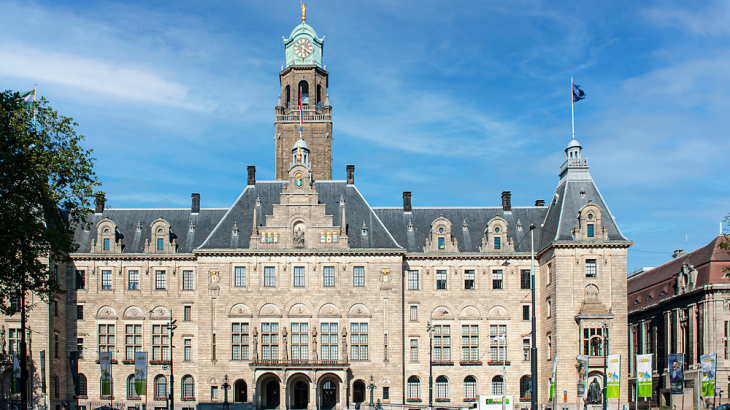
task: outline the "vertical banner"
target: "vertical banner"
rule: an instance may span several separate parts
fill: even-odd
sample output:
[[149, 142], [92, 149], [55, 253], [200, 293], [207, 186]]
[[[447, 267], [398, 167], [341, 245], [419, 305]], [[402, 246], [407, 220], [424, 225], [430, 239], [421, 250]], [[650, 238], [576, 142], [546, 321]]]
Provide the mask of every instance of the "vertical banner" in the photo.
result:
[[700, 356], [702, 375], [702, 395], [705, 397], [711, 397], [715, 395], [716, 363], [716, 353], [709, 354]]
[[684, 375], [683, 371], [684, 367], [684, 356], [682, 352], [677, 354], [668, 354], [668, 360], [670, 371], [670, 390], [671, 394], [676, 395], [680, 395], [684, 393]]
[[76, 395], [78, 391], [78, 352], [74, 351], [69, 353], [69, 362], [74, 389]]
[[551, 399], [555, 397], [555, 376], [557, 363], [557, 359], [558, 355], [556, 354], [554, 358], [554, 362], [553, 369], [550, 381], [550, 397]]
[[638, 380], [638, 397], [643, 398], [650, 398], [652, 395], [652, 354], [646, 354], [644, 355], [636, 355], [636, 365]]
[[147, 375], [146, 369], [147, 367], [147, 352], [135, 352], [135, 369], [134, 378], [135, 390], [138, 395], [147, 395], [146, 379]]
[[99, 358], [101, 369], [101, 375], [102, 373], [101, 382], [102, 391], [101, 394], [103, 396], [112, 396], [111, 362], [111, 358], [112, 352], [99, 352]]
[[41, 385], [42, 393], [45, 394], [46, 392], [46, 388], [45, 367], [45, 350], [41, 350], [43, 351], [40, 351], [40, 355], [41, 377]]
[[19, 391], [20, 367], [19, 362], [17, 356], [13, 356], [13, 368], [12, 387], [12, 391], [15, 393], [19, 393]]
[[582, 398], [585, 399], [587, 394], [587, 370], [588, 356], [584, 355], [577, 356], [578, 368], [577, 393], [578, 398]]
[[620, 386], [620, 354], [612, 354], [608, 355], [607, 376], [607, 385], [606, 398], [619, 398]]

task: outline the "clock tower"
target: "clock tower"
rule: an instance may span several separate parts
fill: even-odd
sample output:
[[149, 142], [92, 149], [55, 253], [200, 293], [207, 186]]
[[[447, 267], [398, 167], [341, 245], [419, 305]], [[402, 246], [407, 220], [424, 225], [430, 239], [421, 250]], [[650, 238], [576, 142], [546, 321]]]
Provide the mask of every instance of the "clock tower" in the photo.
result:
[[277, 180], [287, 180], [289, 176], [289, 169], [292, 164], [292, 151], [300, 138], [305, 141], [310, 150], [309, 158], [313, 180], [332, 180], [332, 132], [331, 109], [327, 93], [328, 83], [328, 73], [322, 63], [324, 37], [320, 39], [313, 28], [306, 23], [305, 8], [302, 7], [302, 23], [293, 30], [288, 38], [284, 38], [286, 64], [280, 72], [280, 94], [276, 108], [275, 134], [276, 148], [275, 168]]

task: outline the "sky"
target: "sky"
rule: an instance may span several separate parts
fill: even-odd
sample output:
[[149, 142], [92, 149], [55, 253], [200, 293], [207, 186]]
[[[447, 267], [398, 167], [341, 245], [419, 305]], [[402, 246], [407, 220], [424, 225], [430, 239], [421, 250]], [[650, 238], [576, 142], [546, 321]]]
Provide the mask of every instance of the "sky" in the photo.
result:
[[[532, 206], [537, 199], [552, 199], [571, 134], [570, 78], [585, 91], [586, 99], [575, 104], [575, 133], [594, 179], [624, 235], [635, 243], [628, 252], [628, 271], [666, 263], [675, 249], [693, 250], [710, 242], [720, 232], [722, 220], [730, 213], [730, 187], [726, 166], [730, 147], [730, 1], [683, 2], [619, 1], [607, 2], [515, 1], [309, 1], [306, 21], [325, 39], [323, 61], [329, 72], [329, 95], [333, 111], [333, 179], [346, 179], [346, 164], [356, 164], [355, 184], [372, 206], [402, 206], [402, 191], [412, 191], [414, 206], [501, 206], [501, 191], [512, 191], [512, 206]], [[302, 20], [298, 0], [200, 2], [196, 1], [24, 1], [4, 0], [0, 17], [0, 89], [28, 92], [37, 83], [38, 91], [60, 114], [74, 118], [95, 160], [95, 171], [111, 208], [189, 208], [191, 192], [200, 192], [202, 208], [229, 208], [247, 184], [247, 165], [256, 165], [258, 180], [274, 180], [274, 110], [280, 90], [277, 76], [285, 57], [283, 40]]]

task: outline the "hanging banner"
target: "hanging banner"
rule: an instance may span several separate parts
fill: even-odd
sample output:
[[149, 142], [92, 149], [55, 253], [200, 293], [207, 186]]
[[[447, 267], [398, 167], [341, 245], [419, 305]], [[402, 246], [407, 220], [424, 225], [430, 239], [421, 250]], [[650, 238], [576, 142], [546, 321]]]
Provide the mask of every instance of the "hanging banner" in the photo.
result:
[[102, 389], [101, 396], [111, 396], [112, 394], [111, 364], [111, 352], [99, 352], [99, 358], [101, 369], [101, 385]]
[[702, 375], [702, 395], [706, 397], [711, 397], [715, 395], [716, 363], [716, 353], [709, 354], [700, 356]]
[[147, 352], [135, 352], [135, 372], [134, 374], [135, 390], [138, 396], [147, 395], [146, 379], [147, 375], [146, 369], [147, 367]]
[[620, 384], [620, 354], [614, 354], [608, 355], [607, 376], [607, 385], [606, 398], [619, 398]]
[[643, 398], [650, 398], [652, 395], [652, 354], [647, 354], [645, 355], [636, 355], [636, 366], [638, 378], [638, 397]]
[[587, 394], [587, 372], [588, 356], [584, 355], [577, 356], [578, 368], [577, 394], [578, 398], [582, 398], [585, 399]]
[[20, 365], [17, 356], [13, 356], [13, 370], [12, 387], [12, 391], [15, 393], [19, 393], [20, 376]]
[[74, 392], [78, 392], [78, 352], [74, 351], [69, 353], [69, 362], [74, 389]]
[[555, 376], [557, 363], [557, 359], [558, 355], [556, 354], [554, 358], [554, 362], [552, 374], [550, 381], [550, 397], [551, 399], [555, 397]]
[[40, 355], [41, 377], [41, 383], [42, 393], [45, 394], [46, 392], [46, 388], [45, 367], [45, 350], [41, 350], [43, 351], [40, 351]]
[[677, 354], [668, 354], [668, 360], [670, 371], [670, 390], [671, 394], [676, 395], [682, 395], [684, 392], [684, 356], [682, 352]]

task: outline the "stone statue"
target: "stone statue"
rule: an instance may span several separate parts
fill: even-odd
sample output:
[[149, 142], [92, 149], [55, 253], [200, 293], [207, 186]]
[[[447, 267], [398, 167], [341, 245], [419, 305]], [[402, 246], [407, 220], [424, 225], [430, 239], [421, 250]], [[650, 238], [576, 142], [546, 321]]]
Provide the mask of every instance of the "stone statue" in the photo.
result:
[[305, 4], [300, 0], [300, 4], [302, 11], [302, 21], [304, 22], [306, 19], [306, 12], [307, 8]]
[[294, 245], [299, 248], [303, 248], [305, 244], [304, 235], [304, 231], [300, 228], [296, 228], [298, 229], [294, 232], [293, 239]]
[[596, 378], [594, 378], [589, 387], [587, 398], [587, 404], [601, 404], [602, 400], [602, 391], [601, 387]]
[[283, 353], [282, 357], [284, 361], [288, 361], [288, 351], [287, 336], [287, 332], [286, 327], [283, 327], [282, 330], [283, 351]]
[[317, 336], [317, 332], [316, 327], [312, 327], [312, 343], [313, 347], [312, 356], [314, 361], [316, 362], [318, 361], [317, 342], [316, 338]]
[[346, 327], [343, 326], [342, 331], [342, 356], [345, 362], [349, 361], [348, 360], [348, 356], [347, 337], [347, 332]]
[[257, 347], [258, 341], [258, 333], [257, 328], [258, 327], [254, 326], [253, 331], [253, 360], [256, 361], [258, 360], [258, 351]]

